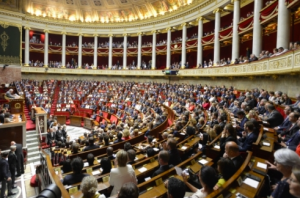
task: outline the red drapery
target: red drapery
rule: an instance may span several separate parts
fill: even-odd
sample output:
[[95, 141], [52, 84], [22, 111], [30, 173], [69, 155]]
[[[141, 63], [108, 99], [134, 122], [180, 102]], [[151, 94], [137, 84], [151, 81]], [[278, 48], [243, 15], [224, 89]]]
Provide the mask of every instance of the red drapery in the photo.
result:
[[167, 46], [165, 45], [163, 46], [157, 46], [156, 48], [156, 52], [163, 52], [167, 50]]
[[142, 50], [143, 53], [151, 53], [152, 51], [152, 47], [143, 47]]
[[176, 44], [172, 44], [171, 46], [171, 50], [178, 50], [182, 48], [182, 43], [178, 43]]
[[238, 31], [241, 32], [245, 31], [253, 27], [253, 16], [250, 17], [242, 21], [238, 24], [239, 28], [238, 26]]
[[138, 52], [138, 48], [129, 48], [131, 49], [127, 49], [127, 53], [131, 53], [129, 54], [133, 53], [137, 53]]
[[202, 38], [202, 43], [204, 44], [213, 43], [214, 39], [214, 34], [213, 34], [206, 36]]
[[48, 47], [49, 51], [56, 52], [61, 52], [62, 51], [62, 47], [58, 46], [50, 46]]
[[198, 43], [198, 40], [196, 39], [192, 39], [194, 40], [187, 41], [186, 44], [187, 48], [189, 48], [196, 47]]
[[93, 53], [94, 51], [94, 49], [90, 48], [83, 48], [82, 51], [84, 53]]
[[232, 36], [232, 27], [228, 27], [230, 28], [227, 28], [223, 30], [222, 29], [219, 33], [219, 37], [220, 39], [224, 39], [228, 38]]
[[101, 48], [96, 51], [99, 53], [108, 53], [109, 51], [109, 49], [107, 48]]
[[78, 48], [76, 47], [66, 47], [66, 52], [73, 53], [78, 53]]
[[114, 53], [121, 53], [122, 54], [124, 50], [121, 48], [116, 48], [111, 51]]
[[43, 51], [44, 49], [44, 44], [32, 44], [31, 42], [30, 47], [30, 49], [35, 50], [39, 50]]
[[274, 2], [267, 6], [263, 9], [262, 8], [261, 15], [261, 21], [264, 21], [268, 19], [276, 14], [277, 14], [278, 10], [278, 1], [274, 1]]

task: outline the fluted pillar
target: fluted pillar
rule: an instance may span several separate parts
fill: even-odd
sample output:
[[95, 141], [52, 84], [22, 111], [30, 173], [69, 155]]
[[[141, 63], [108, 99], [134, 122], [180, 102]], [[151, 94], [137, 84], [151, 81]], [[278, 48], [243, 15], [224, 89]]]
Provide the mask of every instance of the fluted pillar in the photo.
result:
[[48, 52], [49, 38], [49, 30], [44, 30], [45, 34], [44, 47], [44, 67], [48, 67]]
[[182, 28], [182, 46], [181, 61], [181, 68], [183, 69], [185, 68], [186, 60], [186, 44], [187, 30], [186, 23], [182, 23], [184, 24], [181, 24]]
[[263, 1], [261, 0], [255, 0], [254, 3], [254, 8], [253, 25], [253, 36], [252, 53], [254, 54], [258, 57], [262, 50], [262, 27], [260, 23], [260, 12], [263, 6]]
[[141, 69], [141, 64], [142, 54], [142, 50], [141, 52], [142, 48], [142, 32], [139, 32], [138, 35], [138, 58], [137, 65], [137, 69]]
[[196, 20], [198, 20], [198, 35], [197, 52], [197, 67], [198, 67], [200, 63], [202, 67], [203, 61], [203, 48], [202, 44], [203, 30], [203, 22], [204, 18], [202, 17], [200, 17]]
[[156, 30], [155, 30], [153, 31], [152, 32], [153, 36], [152, 41], [152, 56], [151, 67], [152, 69], [156, 69]]
[[127, 34], [125, 33], [122, 35], [124, 36], [123, 51], [123, 69], [126, 69], [127, 65]]
[[81, 69], [82, 67], [82, 34], [79, 34], [78, 37], [78, 69]]
[[277, 41], [276, 46], [277, 48], [282, 47], [285, 49], [287, 49], [289, 48], [290, 36], [290, 11], [287, 7], [286, 0], [279, 0], [278, 3], [278, 16], [277, 21], [278, 19], [277, 25], [278, 23], [277, 30]]
[[166, 63], [166, 68], [168, 69], [170, 68], [171, 56], [171, 29], [169, 26], [167, 29], [167, 48]]
[[66, 32], [62, 32], [62, 63], [61, 67], [64, 68], [65, 68], [66, 64]]
[[25, 31], [25, 53], [24, 51], [25, 55], [24, 62], [24, 66], [29, 66], [29, 52], [30, 54], [29, 49], [29, 43], [30, 45], [29, 41], [30, 43], [29, 32], [30, 28], [28, 27], [24, 27]]
[[239, 38], [238, 29], [238, 25], [240, 18], [240, 0], [234, 0], [234, 4], [233, 21], [233, 27], [232, 32], [233, 30], [232, 43], [232, 62], [234, 62], [237, 57], [238, 59], [239, 55]]
[[214, 40], [214, 65], [216, 65], [220, 60], [220, 46], [219, 35], [220, 27], [221, 13], [222, 9], [221, 8], [217, 8], [219, 9], [214, 10], [215, 18], [215, 28], [214, 37], [215, 35]]
[[111, 34], [107, 35], [109, 36], [109, 49], [108, 64], [108, 68], [111, 69], [112, 67], [112, 47], [113, 35]]
[[97, 51], [98, 49], [98, 35], [96, 34], [94, 34], [94, 68], [92, 69], [97, 69], [98, 62], [97, 64], [98, 53]]

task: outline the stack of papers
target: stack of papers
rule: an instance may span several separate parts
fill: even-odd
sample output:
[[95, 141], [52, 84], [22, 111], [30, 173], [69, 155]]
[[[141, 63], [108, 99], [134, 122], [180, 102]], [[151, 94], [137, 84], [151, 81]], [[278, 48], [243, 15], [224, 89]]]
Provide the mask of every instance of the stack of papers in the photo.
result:
[[270, 143], [268, 142], [263, 142], [263, 145], [266, 146], [270, 146]]
[[181, 176], [182, 172], [182, 169], [179, 167], [175, 166], [175, 168], [177, 175]]
[[84, 167], [88, 167], [89, 165], [89, 163], [88, 162], [84, 162]]
[[92, 175], [96, 175], [100, 174], [100, 171], [98, 170], [95, 171], [94, 172], [93, 170]]
[[215, 145], [214, 148], [219, 149], [220, 149], [220, 146], [219, 145]]
[[257, 167], [264, 169], [267, 169], [267, 164], [262, 163], [258, 162], [257, 165]]
[[259, 183], [259, 182], [254, 180], [250, 178], [246, 178], [244, 182], [246, 184], [254, 188], [257, 188]]
[[186, 146], [182, 146], [181, 148], [182, 150], [186, 150], [188, 148]]
[[208, 164], [208, 161], [204, 159], [202, 159], [198, 161], [199, 163], [205, 165], [207, 162]]
[[152, 149], [156, 152], [160, 150], [158, 148], [154, 148]]
[[148, 168], [143, 167], [137, 170], [142, 173], [148, 170], [146, 169]]

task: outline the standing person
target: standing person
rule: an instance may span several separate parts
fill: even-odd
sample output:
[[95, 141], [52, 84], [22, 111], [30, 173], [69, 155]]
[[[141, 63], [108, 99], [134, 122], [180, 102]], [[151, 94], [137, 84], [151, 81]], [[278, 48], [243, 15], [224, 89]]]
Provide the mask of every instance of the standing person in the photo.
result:
[[23, 148], [22, 144], [17, 144], [14, 140], [13, 142], [12, 140], [11, 145], [17, 146], [16, 147], [15, 155], [17, 156], [17, 162], [18, 162], [16, 167], [17, 171], [17, 177], [21, 176], [21, 174], [24, 174], [24, 163]]
[[11, 174], [9, 169], [9, 165], [7, 160], [8, 154], [9, 153], [6, 152], [2, 153], [2, 158], [0, 160], [0, 181], [2, 181], [1, 193], [0, 198], [4, 198], [5, 197], [4, 195], [6, 190], [6, 186], [7, 186], [8, 192], [8, 196], [14, 195], [17, 193], [12, 193], [11, 188], [12, 190], [12, 185]]
[[120, 190], [123, 184], [128, 182], [132, 182], [137, 185], [137, 181], [134, 169], [133, 170], [132, 166], [127, 164], [128, 156], [127, 152], [123, 150], [119, 150], [116, 156], [115, 163], [118, 166], [115, 168], [111, 169], [109, 182], [113, 189], [111, 193], [111, 196], [116, 195]]
[[[18, 163], [16, 153], [15, 155], [16, 147], [17, 146], [13, 145], [11, 146], [10, 147], [10, 151], [8, 155], [8, 161], [10, 173], [11, 173], [12, 185], [14, 185], [15, 179], [15, 175], [16, 177], [15, 173], [16, 169]], [[11, 188], [15, 188], [14, 186]]]

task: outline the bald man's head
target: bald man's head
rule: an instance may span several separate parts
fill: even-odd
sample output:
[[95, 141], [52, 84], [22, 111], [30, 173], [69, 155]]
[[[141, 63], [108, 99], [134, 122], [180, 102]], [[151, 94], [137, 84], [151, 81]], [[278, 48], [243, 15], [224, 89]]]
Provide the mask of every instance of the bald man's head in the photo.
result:
[[15, 145], [16, 144], [15, 141], [11, 141], [11, 145]]
[[227, 157], [231, 158], [235, 157], [239, 155], [239, 149], [238, 145], [234, 142], [232, 141], [230, 141], [226, 143], [225, 148], [225, 153], [229, 156]]

